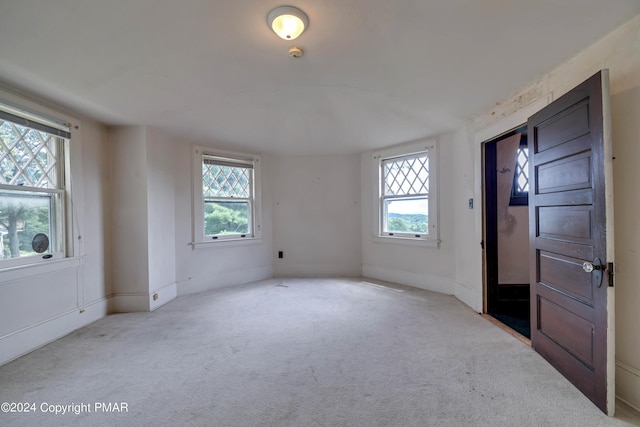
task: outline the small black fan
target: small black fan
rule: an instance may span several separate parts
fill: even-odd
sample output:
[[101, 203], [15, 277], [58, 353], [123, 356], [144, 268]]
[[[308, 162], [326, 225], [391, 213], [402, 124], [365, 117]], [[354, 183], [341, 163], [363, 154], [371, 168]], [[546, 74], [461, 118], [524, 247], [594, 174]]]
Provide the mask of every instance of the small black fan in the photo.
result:
[[49, 241], [48, 236], [42, 233], [37, 233], [34, 237], [32, 241], [32, 246], [33, 250], [37, 253], [42, 253], [46, 251], [49, 247]]

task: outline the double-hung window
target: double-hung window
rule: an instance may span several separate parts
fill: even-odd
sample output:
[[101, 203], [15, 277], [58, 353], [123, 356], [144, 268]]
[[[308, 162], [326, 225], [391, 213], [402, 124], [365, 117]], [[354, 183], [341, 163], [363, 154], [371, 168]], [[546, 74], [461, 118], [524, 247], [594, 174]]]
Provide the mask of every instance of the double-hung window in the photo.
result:
[[50, 259], [63, 257], [65, 249], [65, 154], [70, 138], [70, 131], [68, 126], [0, 103], [0, 268], [40, 262]]
[[196, 197], [197, 201], [196, 212], [195, 243], [250, 239], [258, 237], [260, 227], [258, 222], [259, 200], [257, 196], [258, 162], [259, 158], [225, 153], [213, 153], [200, 149], [196, 149], [196, 156], [198, 173], [195, 186], [197, 192]]
[[436, 155], [436, 141], [430, 141], [419, 144], [413, 144], [376, 153], [374, 157], [376, 164], [376, 178], [378, 189], [377, 210], [377, 237], [398, 242], [414, 241], [436, 246], [438, 242], [437, 218]]

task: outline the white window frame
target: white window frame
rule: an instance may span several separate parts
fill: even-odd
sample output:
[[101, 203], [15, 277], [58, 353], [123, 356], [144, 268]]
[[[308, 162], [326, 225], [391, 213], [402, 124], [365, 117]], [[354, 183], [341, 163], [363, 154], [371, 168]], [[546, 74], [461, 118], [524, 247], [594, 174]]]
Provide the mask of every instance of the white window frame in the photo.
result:
[[[193, 150], [193, 236], [192, 247], [195, 249], [228, 245], [255, 243], [260, 242], [262, 238], [261, 213], [261, 183], [260, 156], [217, 149], [201, 146], [195, 146]], [[205, 199], [203, 193], [203, 184], [202, 167], [204, 160], [208, 157], [231, 163], [243, 164], [252, 166], [253, 174], [252, 185], [253, 199], [249, 202], [250, 208], [249, 216], [250, 220], [250, 231], [245, 234], [236, 234], [209, 236], [205, 235], [204, 218], [204, 211]]]
[[23, 120], [24, 126], [31, 122], [39, 124], [68, 133], [68, 138], [64, 138], [58, 148], [61, 154], [57, 157], [56, 176], [58, 183], [56, 188], [44, 188], [10, 185], [0, 185], [0, 189], [27, 194], [52, 194], [51, 214], [55, 223], [54, 230], [55, 236], [49, 236], [50, 240], [55, 239], [58, 244], [56, 249], [48, 253], [26, 256], [4, 260], [0, 260], [0, 270], [5, 271], [9, 269], [54, 263], [73, 255], [73, 245], [68, 244], [72, 238], [69, 234], [68, 224], [72, 223], [71, 212], [70, 154], [71, 150], [71, 140], [75, 138], [75, 132], [72, 128], [71, 121], [75, 120], [8, 92], [0, 89], [0, 109], [14, 116]]
[[[431, 247], [439, 247], [438, 188], [438, 139], [430, 139], [380, 150], [373, 153], [374, 211], [374, 222], [373, 241], [381, 243], [388, 243], [412, 245]], [[383, 231], [384, 211], [384, 181], [382, 165], [385, 160], [410, 156], [425, 155], [429, 157], [429, 187], [428, 204], [429, 232], [425, 234], [399, 233], [389, 233]]]

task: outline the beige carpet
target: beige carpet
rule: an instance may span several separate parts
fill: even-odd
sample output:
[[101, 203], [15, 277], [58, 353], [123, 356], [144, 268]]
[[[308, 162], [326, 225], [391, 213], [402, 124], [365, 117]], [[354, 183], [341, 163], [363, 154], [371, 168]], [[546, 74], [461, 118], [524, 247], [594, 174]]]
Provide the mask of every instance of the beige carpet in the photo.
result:
[[[0, 413], [0, 425], [33, 426], [64, 425], [175, 426], [624, 426], [628, 422], [607, 417], [531, 349], [450, 296], [399, 286], [381, 286], [365, 279], [276, 279], [179, 298], [153, 313], [115, 314], [0, 368], [0, 402], [35, 403], [35, 413]], [[623, 409], [621, 417], [633, 422], [635, 414]], [[67, 414], [52, 414], [56, 410], [67, 410]]]

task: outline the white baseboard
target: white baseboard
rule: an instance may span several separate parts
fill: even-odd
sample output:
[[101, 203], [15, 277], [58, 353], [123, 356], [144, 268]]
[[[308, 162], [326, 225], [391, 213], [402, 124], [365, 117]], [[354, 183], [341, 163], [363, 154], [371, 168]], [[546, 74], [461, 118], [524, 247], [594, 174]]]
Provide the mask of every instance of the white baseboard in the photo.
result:
[[[177, 297], [177, 285], [175, 282], [170, 284], [166, 285], [161, 288], [151, 292], [150, 297], [150, 310], [152, 311], [166, 304]], [[157, 295], [157, 299], [154, 300], [155, 295]]]
[[149, 312], [150, 310], [150, 294], [141, 292], [139, 293], [120, 293], [112, 295], [113, 301], [112, 305], [113, 313]]
[[0, 338], [0, 365], [4, 364], [58, 339], [82, 327], [90, 324], [102, 318], [106, 317], [109, 312], [110, 301], [106, 298], [104, 298], [85, 305], [85, 306], [62, 313], [56, 316], [14, 332]]
[[158, 308], [176, 298], [178, 294], [177, 289], [177, 284], [174, 282], [152, 291], [148, 293], [143, 292], [129, 293], [118, 293], [113, 295], [112, 312], [117, 313], [146, 312], [152, 311]]
[[361, 265], [303, 265], [298, 264], [296, 265], [276, 265], [274, 268], [274, 277], [357, 277], [361, 275]]
[[470, 307], [475, 311], [482, 314], [482, 301], [478, 301], [476, 297], [477, 292], [461, 284], [456, 282], [455, 285], [455, 291], [454, 296], [459, 300]]
[[363, 276], [410, 286], [418, 288], [450, 295], [454, 295], [455, 289], [455, 282], [446, 278], [425, 274], [421, 274], [391, 269], [370, 265], [363, 265], [362, 272]]
[[616, 361], [616, 371], [615, 375], [616, 387], [616, 397], [620, 400], [640, 412], [640, 370], [620, 361]]
[[254, 282], [269, 279], [273, 277], [273, 268], [270, 266], [264, 266], [255, 268], [218, 273], [212, 274], [211, 277], [206, 277], [198, 279], [191, 279], [177, 282], [177, 295], [179, 296], [236, 285]]

